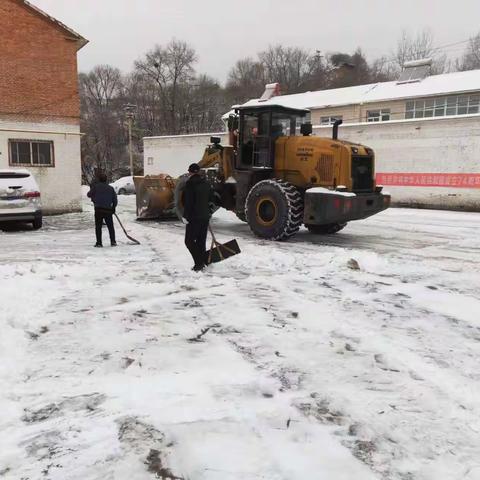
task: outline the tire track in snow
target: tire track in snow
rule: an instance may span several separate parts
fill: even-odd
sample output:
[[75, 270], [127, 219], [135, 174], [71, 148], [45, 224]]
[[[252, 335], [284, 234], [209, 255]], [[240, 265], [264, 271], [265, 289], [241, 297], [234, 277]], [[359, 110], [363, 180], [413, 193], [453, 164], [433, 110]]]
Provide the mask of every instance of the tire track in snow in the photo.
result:
[[[329, 296], [331, 300], [341, 304], [349, 327], [330, 331], [335, 343], [335, 337], [344, 342], [346, 352], [337, 352], [343, 355], [356, 356], [371, 359], [370, 374], [359, 372], [361, 383], [356, 387], [371, 392], [364, 404], [378, 403], [378, 410], [365, 420], [352, 414], [347, 432], [375, 429], [379, 427], [381, 438], [370, 435], [371, 440], [345, 440], [354, 453], [387, 478], [407, 478], [408, 474], [396, 465], [400, 463], [397, 457], [413, 461], [420, 451], [435, 461], [440, 461], [443, 454], [453, 455], [453, 445], [467, 453], [475, 442], [475, 431], [470, 429], [469, 422], [479, 404], [474, 401], [468, 408], [461, 401], [463, 381], [457, 378], [463, 375], [461, 366], [466, 356], [458, 352], [458, 365], [445, 377], [444, 369], [453, 367], [443, 360], [445, 353], [445, 342], [440, 341], [440, 337], [445, 334], [456, 335], [449, 320], [443, 320], [444, 328], [438, 332], [439, 348], [435, 349], [436, 338], [431, 338], [432, 333], [437, 334], [436, 329], [423, 331], [407, 326], [397, 326], [393, 332], [378, 345], [371, 345], [362, 338], [362, 329], [368, 329], [368, 335], [374, 334], [385, 337], [384, 328], [390, 328], [387, 323], [394, 318], [399, 324], [402, 318], [407, 323], [410, 316], [419, 316], [432, 324], [442, 317], [417, 309], [414, 305], [400, 306], [407, 303], [404, 298], [392, 300], [389, 310], [378, 311], [373, 305], [343, 298], [344, 294], [334, 290]], [[383, 428], [372, 421], [385, 413], [383, 409], [387, 408], [396, 414], [401, 412], [394, 421], [396, 429], [406, 427], [399, 422], [404, 418], [412, 417], [405, 433], [419, 440], [406, 448], [388, 433], [389, 427]], [[275, 316], [281, 311], [286, 318], [285, 299], [288, 290], [256, 289], [254, 297], [258, 303], [269, 305], [268, 311]], [[431, 400], [439, 399], [446, 409], [455, 411], [452, 416], [457, 423], [453, 429], [445, 423], [445, 419], [438, 416], [438, 410], [422, 403], [417, 394], [429, 396]], [[258, 354], [266, 350], [263, 337], [262, 348], [249, 348], [247, 357], [262, 367], [273, 364], [273, 346], [267, 355]], [[352, 280], [350, 274], [339, 282], [344, 285], [343, 291], [348, 292], [352, 286], [369, 291], [370, 286]], [[300, 307], [303, 296], [314, 305], [316, 300], [298, 286], [294, 292], [300, 296], [290, 302]], [[398, 335], [408, 338], [408, 343], [397, 352], [391, 353], [389, 346], [401, 339]], [[282, 366], [276, 365], [276, 370], [303, 371], [295, 362]], [[389, 456], [391, 465], [378, 465], [385, 453]], [[458, 386], [460, 393], [456, 394], [455, 387], [445, 390], [441, 387], [452, 383]], [[415, 364], [423, 365], [426, 361], [429, 365], [423, 370], [417, 371]], [[259, 339], [253, 334], [246, 343], [254, 343]], [[379, 393], [384, 397], [379, 404], [374, 398]], [[442, 381], [429, 381], [428, 371], [431, 378], [443, 377]], [[404, 356], [410, 357], [410, 365], [404, 366]], [[305, 411], [311, 413], [312, 405], [307, 401]], [[324, 409], [327, 402], [323, 398], [320, 403], [320, 410]], [[251, 289], [244, 289], [244, 295], [251, 298]], [[470, 362], [473, 369], [474, 354], [469, 352]], [[285, 283], [295, 284], [295, 278], [290, 277]], [[295, 322], [299, 326], [303, 320], [301, 314]], [[453, 434], [455, 438], [445, 442], [445, 437]], [[297, 378], [308, 377], [306, 373], [299, 373]], [[364, 324], [365, 317], [375, 320]], [[430, 350], [434, 363], [428, 361]], [[411, 391], [411, 395], [404, 395], [401, 391]], [[460, 332], [461, 337], [468, 337], [468, 333]], [[359, 317], [360, 322], [347, 321]], [[335, 392], [330, 400], [335, 404]], [[419, 382], [423, 382], [420, 389], [415, 385]], [[470, 410], [469, 414], [464, 415], [464, 410]], [[342, 369], [341, 359], [340, 364], [335, 368]], [[244, 284], [238, 283], [240, 290]], [[296, 386], [302, 387], [300, 380]], [[289, 272], [284, 272], [284, 276], [288, 276]]]
[[[367, 275], [377, 279], [378, 286], [369, 281], [356, 280], [354, 274], [341, 272], [338, 279], [331, 285], [326, 278], [320, 293], [332, 302], [332, 308], [342, 308], [348, 326], [331, 330], [332, 342], [339, 351], [338, 356], [360, 358], [362, 367], [346, 380], [354, 383], [364, 397], [362, 403], [373, 405], [367, 416], [352, 409], [352, 423], [358, 431], [376, 429], [381, 447], [379, 452], [369, 451], [369, 458], [378, 457], [376, 468], [389, 478], [407, 478], [412, 475], [428, 479], [428, 471], [436, 467], [443, 457], [447, 458], [455, 474], [462, 470], [454, 455], [464, 455], [475, 443], [475, 425], [469, 427], [479, 405], [464, 388], [472, 381], [479, 382], [474, 360], [479, 348], [470, 324], [439, 314], [414, 303], [415, 299], [401, 293], [401, 283], [420, 284], [430, 279], [426, 275], [432, 270], [425, 270], [424, 277], [415, 274]], [[239, 289], [246, 299], [257, 298], [259, 303], [269, 301], [273, 309], [282, 310], [286, 294], [291, 288], [313, 305], [318, 300], [301, 286], [295, 285], [299, 278], [293, 278], [298, 272], [291, 268], [281, 274], [292, 276], [288, 285], [271, 295], [264, 296], [259, 288], [245, 287], [245, 280], [250, 275], [238, 268], [233, 269], [220, 275], [235, 278]], [[413, 257], [426, 257], [445, 269], [445, 261], [458, 262], [459, 257], [450, 250], [448, 255], [433, 255], [426, 243], [421, 255], [416, 254], [410, 239], [390, 243], [387, 247], [388, 259], [392, 264], [407, 261], [407, 266], [414, 263]], [[274, 347], [267, 349], [263, 337], [258, 345], [258, 334], [248, 336], [243, 329], [241, 334], [249, 340], [239, 344], [235, 339], [232, 344], [249, 360], [262, 369], [275, 362]], [[271, 249], [286, 255], [294, 253], [301, 242], [296, 240], [285, 244], [270, 244]], [[415, 467], [416, 473], [406, 471], [397, 457], [410, 460]], [[318, 246], [301, 244], [303, 255], [318, 253]], [[403, 442], [389, 434], [389, 430], [413, 438], [413, 442]], [[398, 289], [398, 294], [384, 292], [381, 285], [387, 282]], [[331, 394], [333, 404], [346, 402], [334, 389]], [[265, 275], [265, 285], [269, 284], [268, 273], [278, 276], [275, 268], [258, 273]], [[439, 408], [449, 412], [450, 420], [445, 425], [445, 419], [438, 415]], [[256, 242], [246, 235], [235, 233], [247, 245]], [[465, 291], [465, 286], [448, 285], [447, 291]], [[299, 371], [298, 364], [284, 366], [287, 371]], [[392, 465], [383, 465], [382, 453], [387, 454]], [[450, 358], [445, 358], [450, 345], [455, 347]], [[469, 254], [474, 250], [458, 248], [460, 254]], [[217, 229], [226, 234], [231, 231], [228, 225], [225, 230], [217, 225]], [[340, 370], [343, 362], [338, 361], [331, 364]], [[298, 298], [291, 298], [291, 305], [299, 303]], [[366, 438], [375, 438], [374, 433], [365, 433]], [[258, 240], [257, 247], [262, 248], [266, 243]], [[407, 247], [406, 251], [395, 251], [400, 247]], [[349, 250], [353, 258], [358, 250]], [[375, 335], [379, 341], [370, 341]], [[301, 381], [294, 382], [301, 387]]]

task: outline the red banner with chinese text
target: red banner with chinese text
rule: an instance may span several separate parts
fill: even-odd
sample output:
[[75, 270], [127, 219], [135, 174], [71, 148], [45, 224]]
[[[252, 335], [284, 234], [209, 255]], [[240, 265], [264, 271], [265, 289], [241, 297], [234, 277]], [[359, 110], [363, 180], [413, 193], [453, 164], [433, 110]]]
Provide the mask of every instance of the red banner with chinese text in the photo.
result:
[[419, 187], [439, 187], [462, 188], [480, 188], [480, 173], [376, 173], [376, 183], [380, 185]]

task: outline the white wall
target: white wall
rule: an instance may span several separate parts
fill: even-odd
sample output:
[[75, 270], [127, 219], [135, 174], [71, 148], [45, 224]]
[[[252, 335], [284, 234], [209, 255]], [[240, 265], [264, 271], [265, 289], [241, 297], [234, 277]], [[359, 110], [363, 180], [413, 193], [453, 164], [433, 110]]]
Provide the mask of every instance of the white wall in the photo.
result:
[[[410, 120], [340, 126], [339, 131], [339, 138], [361, 143], [374, 149], [376, 156], [376, 171], [380, 173], [425, 173], [429, 174], [454, 173], [480, 174], [480, 115], [459, 117], [445, 117], [437, 119]], [[452, 208], [480, 210], [480, 188], [426, 187], [384, 186], [390, 192], [395, 203], [416, 206], [439, 208]], [[315, 130], [318, 135], [330, 135], [331, 128], [320, 127]]]
[[214, 133], [210, 134], [189, 135], [177, 136], [153, 137], [144, 138], [144, 175], [153, 175], [163, 173], [176, 177], [185, 173], [191, 163], [196, 163], [200, 161], [204, 153], [206, 147], [210, 142], [210, 136], [219, 136], [222, 140], [222, 144], [228, 144], [228, 135], [224, 133]]
[[[373, 148], [376, 154], [376, 172], [381, 173], [415, 173], [438, 174], [459, 173], [480, 174], [480, 115], [448, 118], [394, 121], [382, 123], [365, 123], [340, 126], [339, 137], [348, 140], [364, 144]], [[174, 176], [184, 173], [189, 164], [200, 159], [211, 135], [215, 134], [169, 137], [157, 137], [144, 139], [145, 152], [144, 156], [145, 174], [167, 173]], [[405, 205], [438, 208], [450, 208], [467, 209], [480, 211], [480, 188], [426, 187], [393, 186], [385, 185], [385, 189], [391, 193], [395, 203]], [[314, 135], [331, 136], [331, 127], [314, 127]], [[227, 141], [226, 134], [223, 134], [222, 143]]]
[[41, 191], [43, 211], [47, 214], [72, 212], [81, 210], [81, 174], [80, 131], [79, 126], [66, 124], [44, 124], [8, 122], [0, 120], [0, 168], [16, 168], [9, 165], [9, 139], [45, 140], [54, 142], [55, 167], [27, 167], [32, 173], [36, 179]]

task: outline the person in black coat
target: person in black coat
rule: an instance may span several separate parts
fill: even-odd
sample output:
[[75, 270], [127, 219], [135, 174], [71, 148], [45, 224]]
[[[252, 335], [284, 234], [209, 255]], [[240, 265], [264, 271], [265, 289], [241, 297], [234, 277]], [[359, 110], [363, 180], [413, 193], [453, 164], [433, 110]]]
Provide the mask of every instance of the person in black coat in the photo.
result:
[[98, 181], [92, 184], [87, 195], [92, 201], [95, 207], [95, 217], [96, 239], [95, 247], [103, 247], [102, 240], [102, 227], [104, 220], [106, 224], [109, 232], [111, 247], [117, 246], [113, 221], [113, 216], [118, 202], [116, 193], [112, 186], [107, 184], [107, 176], [102, 173], [98, 175]]
[[210, 204], [213, 198], [213, 192], [208, 182], [200, 173], [200, 168], [198, 164], [192, 164], [189, 168], [189, 178], [186, 183], [183, 196], [184, 210], [184, 223], [186, 223], [185, 244], [191, 254], [194, 261], [193, 271], [200, 271], [205, 268], [206, 258], [206, 240], [208, 231], [208, 227], [211, 215]]

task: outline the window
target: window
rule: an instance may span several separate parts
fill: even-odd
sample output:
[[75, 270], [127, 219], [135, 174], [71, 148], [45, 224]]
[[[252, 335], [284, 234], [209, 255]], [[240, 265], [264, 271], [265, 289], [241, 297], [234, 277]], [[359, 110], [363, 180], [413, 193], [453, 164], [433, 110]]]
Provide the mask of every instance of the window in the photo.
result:
[[406, 109], [405, 118], [408, 119], [414, 118], [415, 110], [415, 102], [411, 101], [407, 101], [409, 102], [406, 102]]
[[243, 117], [243, 126], [241, 144], [241, 163], [246, 166], [250, 166], [263, 168], [267, 168], [271, 162], [270, 139], [269, 135], [270, 119], [270, 112], [247, 113]]
[[457, 105], [457, 114], [459, 115], [463, 115], [467, 114], [468, 108], [468, 97], [464, 96], [460, 97], [456, 97], [458, 98]]
[[447, 100], [446, 116], [447, 115], [456, 115], [457, 113], [457, 97], [449, 97]]
[[480, 95], [472, 95], [470, 96], [469, 97], [468, 110], [468, 114], [478, 114], [480, 110]]
[[280, 136], [291, 136], [295, 135], [296, 124], [297, 118], [294, 116], [278, 113], [272, 113], [272, 127], [271, 131], [273, 139]]
[[438, 98], [434, 100], [435, 105], [434, 114], [435, 117], [441, 116], [445, 116], [445, 110], [447, 102], [446, 98]]
[[367, 122], [372, 122], [389, 121], [390, 119], [390, 113], [391, 115], [390, 109], [381, 109], [377, 110], [373, 110], [367, 111]]
[[425, 100], [424, 111], [424, 116], [425, 118], [429, 118], [433, 117], [434, 113], [435, 103], [433, 99], [427, 99], [429, 100]]
[[322, 116], [320, 120], [320, 124], [325, 126], [332, 125], [338, 120], [343, 120], [343, 116], [339, 115], [335, 116]]
[[405, 119], [422, 118], [426, 118], [480, 113], [480, 95], [467, 95], [414, 100], [416, 101], [407, 101], [405, 105]]
[[9, 162], [11, 166], [54, 166], [54, 153], [53, 142], [49, 141], [19, 140], [9, 140]]

